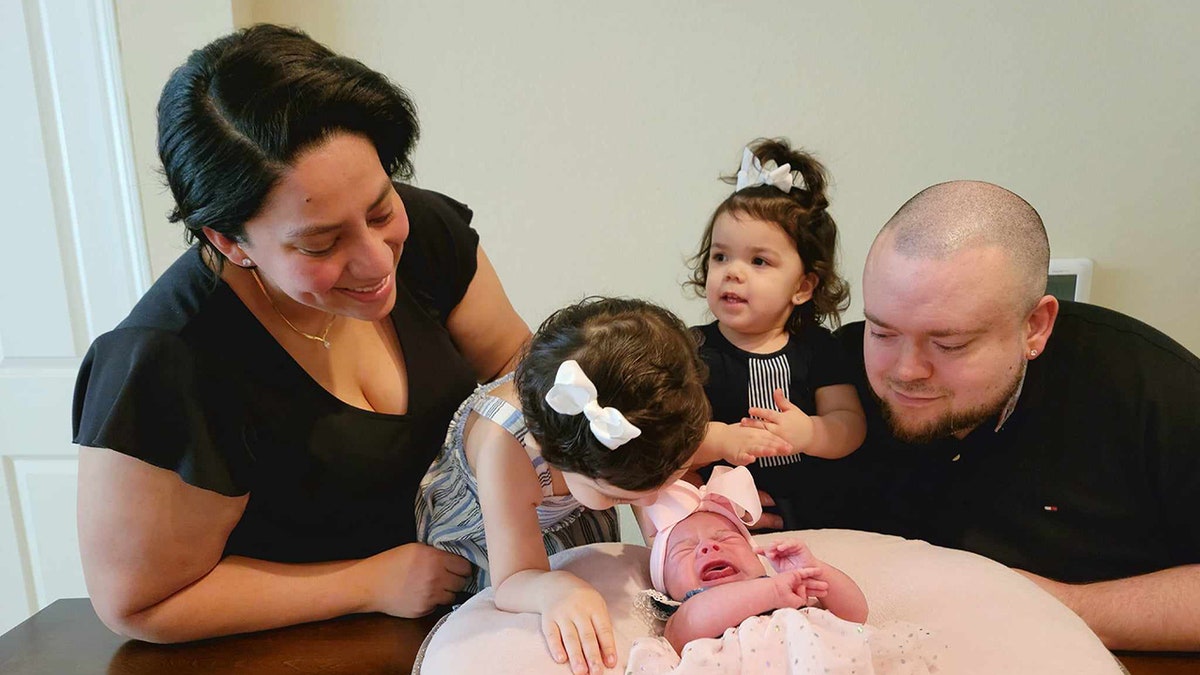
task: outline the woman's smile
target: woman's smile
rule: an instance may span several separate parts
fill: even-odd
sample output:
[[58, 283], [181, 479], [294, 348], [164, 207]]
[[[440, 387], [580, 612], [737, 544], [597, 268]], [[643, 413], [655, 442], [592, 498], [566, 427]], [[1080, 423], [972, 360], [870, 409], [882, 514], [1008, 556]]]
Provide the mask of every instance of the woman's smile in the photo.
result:
[[389, 274], [373, 284], [356, 287], [339, 287], [335, 289], [345, 295], [359, 302], [373, 302], [381, 299], [387, 296], [390, 291], [391, 285], [394, 275]]

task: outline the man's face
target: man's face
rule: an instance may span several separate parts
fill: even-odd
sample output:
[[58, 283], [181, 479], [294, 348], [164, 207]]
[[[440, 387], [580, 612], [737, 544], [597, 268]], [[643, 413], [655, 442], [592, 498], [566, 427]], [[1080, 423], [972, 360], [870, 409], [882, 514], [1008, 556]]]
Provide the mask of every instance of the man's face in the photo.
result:
[[1023, 313], [1021, 289], [1004, 252], [994, 247], [964, 250], [945, 260], [916, 258], [895, 251], [890, 240], [880, 239], [873, 248], [864, 271], [863, 291], [866, 326], [863, 348], [867, 377], [894, 435], [903, 441], [921, 443], [952, 435], [960, 438], [999, 412], [1016, 391], [1024, 372], [1024, 338], [1028, 323]]

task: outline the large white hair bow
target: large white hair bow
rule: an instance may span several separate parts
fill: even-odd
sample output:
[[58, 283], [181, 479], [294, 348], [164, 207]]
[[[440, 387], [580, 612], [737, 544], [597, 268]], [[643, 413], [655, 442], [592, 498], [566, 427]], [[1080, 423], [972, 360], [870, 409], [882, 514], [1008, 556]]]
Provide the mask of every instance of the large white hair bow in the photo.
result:
[[768, 160], [765, 165], [761, 164], [748, 146], [744, 151], [740, 170], [737, 175], [735, 192], [747, 188], [762, 185], [772, 185], [788, 194], [793, 187], [804, 188], [804, 178], [798, 171], [794, 173], [788, 163], [778, 167], [774, 160]]
[[595, 386], [582, 370], [576, 360], [566, 360], [560, 366], [556, 375], [555, 383], [547, 393], [545, 399], [552, 409], [562, 414], [571, 415], [584, 414], [589, 421], [590, 430], [597, 439], [610, 450], [614, 450], [641, 434], [641, 430], [629, 422], [620, 411], [612, 407], [601, 407], [598, 402], [598, 394]]

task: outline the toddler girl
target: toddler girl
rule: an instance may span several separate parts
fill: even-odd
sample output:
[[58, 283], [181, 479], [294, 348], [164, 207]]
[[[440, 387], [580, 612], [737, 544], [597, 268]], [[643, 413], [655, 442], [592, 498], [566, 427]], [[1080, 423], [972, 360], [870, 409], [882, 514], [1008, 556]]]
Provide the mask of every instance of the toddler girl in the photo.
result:
[[697, 459], [698, 464], [722, 459], [737, 466], [757, 461], [750, 469], [759, 486], [773, 499], [786, 529], [821, 526], [819, 514], [799, 511], [796, 505], [806, 484], [813, 480], [812, 464], [843, 457], [857, 449], [866, 434], [865, 418], [843, 352], [823, 322], [838, 325], [840, 312], [848, 305], [848, 286], [836, 271], [837, 228], [827, 210], [826, 177], [822, 165], [809, 155], [793, 149], [782, 139], [759, 141], [745, 149], [734, 192], [717, 207], [704, 233], [688, 284], [705, 298], [716, 321], [693, 328], [710, 375], [704, 391], [712, 407], [712, 423]]
[[451, 424], [446, 443], [422, 483], [417, 502], [418, 537], [424, 542], [465, 557], [477, 567], [470, 591], [493, 585], [498, 609], [542, 614], [542, 629], [552, 656], [580, 673], [616, 665], [615, 644], [606, 605], [596, 589], [568, 572], [549, 570], [548, 555], [581, 544], [619, 539], [613, 505], [651, 501], [659, 487], [679, 477], [703, 438], [710, 413], [702, 392], [702, 367], [692, 338], [680, 320], [665, 309], [640, 300], [591, 298], [553, 313], [534, 335], [515, 373], [483, 386], [462, 405]]

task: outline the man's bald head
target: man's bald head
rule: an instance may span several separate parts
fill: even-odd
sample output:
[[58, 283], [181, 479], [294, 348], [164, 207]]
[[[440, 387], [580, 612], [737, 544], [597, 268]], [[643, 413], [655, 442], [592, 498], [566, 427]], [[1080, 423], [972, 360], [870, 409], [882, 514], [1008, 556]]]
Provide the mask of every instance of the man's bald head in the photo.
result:
[[1017, 289], [1021, 289], [1020, 305], [1022, 310], [1030, 310], [1045, 293], [1050, 255], [1047, 236], [1042, 220], [1034, 208], [1018, 195], [993, 184], [976, 181], [953, 181], [932, 186], [915, 195], [896, 212], [880, 232], [872, 246], [870, 258], [883, 246], [910, 258], [944, 260], [970, 249], [996, 247], [1007, 254]]

